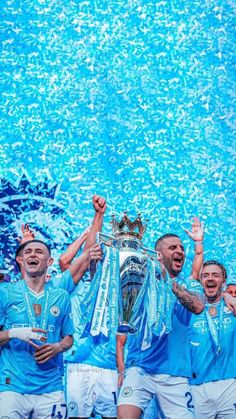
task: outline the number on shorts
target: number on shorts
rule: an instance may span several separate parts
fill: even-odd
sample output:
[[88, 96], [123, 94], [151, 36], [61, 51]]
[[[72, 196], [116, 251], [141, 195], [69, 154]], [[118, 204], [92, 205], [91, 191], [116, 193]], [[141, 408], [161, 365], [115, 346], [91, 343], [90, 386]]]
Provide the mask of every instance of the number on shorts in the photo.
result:
[[116, 392], [112, 392], [114, 399], [114, 404], [117, 405], [117, 397]]
[[192, 394], [190, 392], [186, 392], [185, 395], [185, 397], [189, 397], [189, 400], [187, 402], [187, 408], [190, 409], [194, 409], [194, 405], [192, 403]]
[[[66, 419], [67, 415], [67, 408], [66, 404], [61, 404], [59, 405], [59, 409], [57, 410], [57, 406], [58, 405], [54, 404], [52, 409], [51, 418], [54, 419]], [[60, 409], [61, 407], [61, 410], [59, 410]], [[64, 409], [64, 414], [63, 412]]]

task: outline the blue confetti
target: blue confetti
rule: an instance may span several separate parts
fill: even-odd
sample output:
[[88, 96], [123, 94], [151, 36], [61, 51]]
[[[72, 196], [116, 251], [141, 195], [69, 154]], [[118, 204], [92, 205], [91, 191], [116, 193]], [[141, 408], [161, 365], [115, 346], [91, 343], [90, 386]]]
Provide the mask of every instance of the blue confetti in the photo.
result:
[[[233, 4], [225, 1], [165, 1], [141, 0], [124, 2], [120, 0], [105, 2], [100, 0], [86, 1], [70, 0], [57, 2], [50, 0], [25, 1], [1, 0], [1, 60], [0, 83], [1, 96], [0, 109], [1, 130], [0, 134], [1, 178], [11, 182], [16, 194], [22, 193], [16, 187], [26, 169], [32, 186], [28, 185], [29, 203], [24, 206], [21, 214], [16, 213], [14, 217], [7, 210], [10, 200], [2, 196], [0, 203], [5, 215], [4, 222], [9, 224], [9, 241], [13, 243], [20, 224], [28, 214], [36, 228], [38, 222], [49, 224], [48, 235], [57, 242], [58, 249], [77, 235], [91, 222], [93, 213], [91, 202], [93, 193], [105, 195], [109, 204], [104, 229], [110, 233], [109, 217], [113, 211], [121, 215], [125, 208], [134, 218], [139, 210], [149, 221], [144, 243], [152, 248], [158, 235], [171, 231], [181, 235], [192, 254], [184, 229], [196, 214], [207, 224], [205, 244], [207, 256], [222, 259], [231, 271], [235, 272], [234, 248], [236, 223], [235, 178], [235, 89], [234, 66], [235, 47], [233, 27], [234, 15]], [[36, 191], [46, 199], [37, 209], [44, 217], [33, 214], [30, 201]], [[51, 213], [55, 205], [63, 211], [60, 217], [62, 225], [57, 234], [56, 219]], [[60, 185], [53, 198], [48, 196], [48, 182]], [[70, 235], [65, 239], [63, 220], [70, 225]], [[3, 181], [1, 191], [8, 193], [8, 188]]]

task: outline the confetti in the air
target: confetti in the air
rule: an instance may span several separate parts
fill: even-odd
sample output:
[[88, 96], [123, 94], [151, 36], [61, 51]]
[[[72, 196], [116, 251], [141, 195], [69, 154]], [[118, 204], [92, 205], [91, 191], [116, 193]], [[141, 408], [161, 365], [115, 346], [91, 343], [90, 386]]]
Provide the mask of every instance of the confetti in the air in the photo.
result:
[[[63, 211], [63, 218], [69, 227], [56, 225], [46, 192], [44, 207], [37, 209], [46, 214], [45, 218], [30, 216], [34, 224], [45, 222], [51, 228], [46, 231], [53, 241], [58, 234], [60, 244], [73, 240], [93, 218], [92, 194], [101, 194], [107, 199], [108, 208], [103, 230], [111, 233], [109, 221], [113, 211], [121, 216], [125, 209], [134, 218], [138, 212], [150, 220], [144, 238], [145, 245], [152, 248], [158, 235], [174, 231], [184, 239], [188, 255], [186, 272], [193, 255], [193, 247], [183, 229], [189, 227], [192, 217], [199, 216], [205, 223], [205, 248], [207, 257], [221, 259], [231, 271], [235, 272], [236, 193], [235, 186], [235, 87], [234, 64], [235, 48], [233, 26], [234, 12], [232, 3], [227, 1], [189, 0], [185, 1], [121, 0], [104, 1], [52, 0], [22, 1], [2, 0], [0, 9], [1, 25], [1, 63], [0, 80], [1, 96], [0, 109], [1, 129], [0, 133], [1, 177], [16, 186], [25, 170], [35, 191], [41, 183], [40, 196], [48, 189], [48, 183], [59, 186], [53, 199]], [[15, 240], [13, 231], [31, 209], [29, 203], [15, 220], [7, 210], [8, 203], [6, 195], [0, 204], [10, 233]], [[7, 186], [3, 181], [2, 190]]]

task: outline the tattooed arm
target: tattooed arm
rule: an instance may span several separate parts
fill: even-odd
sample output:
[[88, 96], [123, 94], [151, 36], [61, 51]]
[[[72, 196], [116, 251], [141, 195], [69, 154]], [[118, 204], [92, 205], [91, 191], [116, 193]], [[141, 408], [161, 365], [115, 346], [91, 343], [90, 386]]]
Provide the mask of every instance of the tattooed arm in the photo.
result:
[[194, 313], [195, 314], [200, 314], [204, 309], [204, 303], [201, 299], [200, 295], [197, 294], [190, 291], [189, 291], [181, 285], [174, 281], [173, 280], [172, 290], [182, 305], [190, 311]]

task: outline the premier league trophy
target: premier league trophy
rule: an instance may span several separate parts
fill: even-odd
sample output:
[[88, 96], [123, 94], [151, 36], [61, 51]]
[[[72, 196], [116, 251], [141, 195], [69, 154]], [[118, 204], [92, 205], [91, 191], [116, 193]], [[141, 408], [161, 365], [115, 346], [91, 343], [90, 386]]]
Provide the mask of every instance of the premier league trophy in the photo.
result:
[[109, 247], [116, 248], [119, 254], [119, 272], [118, 279], [119, 283], [117, 296], [118, 298], [118, 323], [117, 334], [133, 334], [138, 330], [132, 321], [134, 314], [134, 310], [137, 299], [148, 274], [148, 259], [156, 260], [156, 252], [147, 248], [143, 247], [141, 240], [146, 229], [146, 225], [142, 224], [140, 213], [135, 221], [131, 222], [127, 215], [126, 211], [120, 222], [116, 221], [115, 217], [113, 214], [111, 224], [112, 224], [113, 236], [108, 236], [102, 233], [99, 233], [99, 243]]

